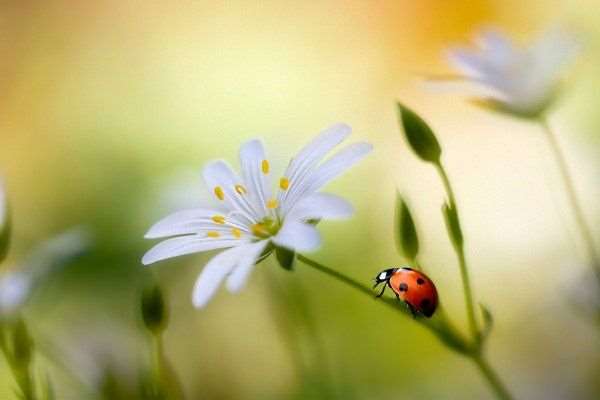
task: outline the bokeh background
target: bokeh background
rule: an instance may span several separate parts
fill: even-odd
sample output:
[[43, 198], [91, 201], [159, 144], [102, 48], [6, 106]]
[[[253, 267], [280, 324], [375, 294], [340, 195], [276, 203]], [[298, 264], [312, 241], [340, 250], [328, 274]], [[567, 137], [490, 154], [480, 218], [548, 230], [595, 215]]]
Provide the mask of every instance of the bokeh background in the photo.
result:
[[[404, 262], [393, 246], [393, 213], [396, 188], [408, 199], [419, 227], [427, 267], [451, 316], [465, 328], [459, 272], [439, 210], [445, 195], [434, 170], [411, 154], [398, 129], [395, 100], [403, 101], [426, 117], [439, 136], [461, 210], [476, 299], [491, 308], [496, 322], [488, 350], [492, 363], [520, 399], [593, 399], [600, 393], [600, 328], [586, 313], [587, 292], [583, 252], [547, 145], [537, 125], [479, 109], [458, 96], [429, 92], [418, 81], [423, 74], [450, 72], [442, 54], [447, 46], [469, 40], [477, 29], [493, 25], [524, 42], [556, 23], [583, 37], [585, 48], [551, 117], [568, 157], [588, 217], [599, 239], [600, 119], [599, 115], [600, 15], [596, 1], [434, 1], [188, 1], [166, 2], [45, 0], [1, 3], [0, 16], [0, 170], [6, 181], [14, 215], [14, 238], [8, 265], [14, 264], [38, 242], [70, 226], [83, 224], [95, 231], [94, 251], [47, 281], [25, 313], [37, 344], [75, 372], [39, 356], [36, 363], [53, 378], [60, 399], [84, 399], [100, 365], [111, 364], [123, 380], [134, 386], [138, 367], [148, 365], [147, 337], [141, 329], [137, 308], [140, 289], [154, 277], [168, 292], [172, 318], [164, 340], [167, 353], [190, 399], [297, 399], [301, 398], [400, 399], [489, 399], [492, 393], [469, 361], [447, 350], [424, 328], [300, 264], [291, 274], [270, 261], [259, 265], [243, 293], [234, 296], [223, 291], [202, 311], [193, 310], [190, 299], [194, 279], [210, 255], [187, 256], [143, 269], [139, 260], [152, 243], [143, 239], [146, 228], [170, 211], [199, 204], [203, 197], [199, 170], [209, 159], [224, 158], [235, 164], [240, 143], [250, 138], [263, 137], [276, 168], [283, 169], [291, 156], [319, 130], [341, 120], [353, 126], [353, 140], [370, 140], [375, 146], [374, 154], [328, 188], [351, 199], [357, 211], [353, 220], [320, 224], [325, 246], [312, 257], [367, 283], [382, 268]], [[0, 398], [13, 398], [13, 382], [4, 363], [0, 364]]]

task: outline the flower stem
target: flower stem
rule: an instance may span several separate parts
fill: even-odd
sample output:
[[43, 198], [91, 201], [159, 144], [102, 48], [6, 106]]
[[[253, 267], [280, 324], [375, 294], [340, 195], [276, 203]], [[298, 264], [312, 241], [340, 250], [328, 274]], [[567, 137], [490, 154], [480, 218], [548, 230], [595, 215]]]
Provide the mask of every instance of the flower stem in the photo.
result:
[[[459, 332], [455, 330], [446, 318], [445, 313], [438, 309], [438, 321], [433, 316], [431, 319], [419, 320], [423, 325], [431, 330], [447, 347], [464, 355], [473, 361], [476, 365], [494, 391], [498, 400], [512, 400], [511, 396], [497, 374], [484, 358], [480, 347], [467, 345]], [[373, 291], [369, 287], [316, 261], [310, 259], [300, 254], [297, 254], [297, 259], [307, 265], [373, 298]], [[406, 315], [409, 315], [404, 309], [398, 306], [398, 302], [394, 299], [381, 297], [381, 302]]]
[[[455, 251], [458, 259], [462, 282], [469, 327], [473, 341], [478, 344], [480, 340], [480, 332], [477, 323], [473, 297], [463, 242], [454, 246]], [[444, 167], [441, 162], [436, 164], [436, 168], [441, 178], [448, 197], [449, 206], [455, 210], [458, 216], [458, 211], [454, 194], [450, 181]]]
[[566, 162], [566, 159], [561, 149], [557, 139], [546, 118], [541, 118], [540, 123], [544, 130], [561, 175], [570, 206], [571, 208], [585, 245], [587, 254], [599, 282], [600, 282], [600, 257], [595, 249], [594, 240], [589, 226], [586, 221], [582, 207], [576, 193], [572, 177]]
[[498, 399], [507, 400], [511, 400], [512, 397], [494, 370], [483, 356], [480, 355], [472, 357], [473, 361], [477, 366], [480, 371], [494, 391]]

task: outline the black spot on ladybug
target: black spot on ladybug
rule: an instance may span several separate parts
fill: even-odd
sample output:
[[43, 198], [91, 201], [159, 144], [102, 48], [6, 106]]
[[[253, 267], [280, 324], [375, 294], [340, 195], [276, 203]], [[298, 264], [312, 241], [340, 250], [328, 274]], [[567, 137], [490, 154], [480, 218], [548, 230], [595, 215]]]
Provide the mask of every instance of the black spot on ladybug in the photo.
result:
[[403, 292], [407, 292], [408, 290], [408, 285], [405, 283], [401, 283], [399, 286], [399, 291]]
[[431, 303], [431, 302], [428, 298], [424, 299], [420, 302], [420, 307], [424, 310], [428, 309]]
[[421, 278], [418, 278], [417, 280], [417, 284], [419, 285], [423, 285], [425, 282], [425, 280]]

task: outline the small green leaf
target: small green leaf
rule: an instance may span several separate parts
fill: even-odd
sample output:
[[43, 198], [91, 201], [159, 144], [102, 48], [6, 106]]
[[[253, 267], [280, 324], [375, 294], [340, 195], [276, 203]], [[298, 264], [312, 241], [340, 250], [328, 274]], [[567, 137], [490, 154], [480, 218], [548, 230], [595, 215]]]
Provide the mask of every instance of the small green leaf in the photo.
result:
[[168, 321], [168, 311], [166, 306], [161, 288], [157, 285], [154, 285], [143, 290], [141, 298], [141, 311], [143, 322], [147, 329], [156, 334], [161, 332], [166, 328]]
[[447, 203], [443, 203], [442, 210], [446, 224], [447, 230], [452, 243], [456, 249], [462, 248], [464, 240], [457, 211], [455, 207]]
[[402, 198], [399, 193], [397, 193], [396, 204], [396, 231], [397, 245], [399, 252], [405, 256], [409, 260], [414, 261], [418, 255], [419, 249], [419, 241], [413, 218], [406, 203]]
[[8, 251], [11, 233], [11, 222], [8, 201], [4, 185], [0, 178], [0, 262], [4, 259]]
[[399, 114], [401, 124], [408, 142], [414, 152], [424, 161], [439, 164], [441, 153], [441, 148], [437, 139], [432, 130], [425, 121], [410, 109], [398, 103]]
[[10, 328], [9, 355], [12, 364], [18, 368], [24, 370], [30, 363], [33, 352], [33, 341], [30, 335], [27, 327], [23, 319], [19, 318], [11, 324]]
[[481, 332], [481, 339], [482, 341], [486, 339], [489, 335], [493, 327], [493, 321], [494, 323], [493, 316], [489, 309], [482, 304], [480, 304], [480, 306], [483, 318], [483, 328]]
[[295, 257], [295, 252], [291, 250], [281, 247], [277, 246], [275, 249], [276, 257], [279, 263], [284, 269], [288, 270], [292, 270], [294, 265]]

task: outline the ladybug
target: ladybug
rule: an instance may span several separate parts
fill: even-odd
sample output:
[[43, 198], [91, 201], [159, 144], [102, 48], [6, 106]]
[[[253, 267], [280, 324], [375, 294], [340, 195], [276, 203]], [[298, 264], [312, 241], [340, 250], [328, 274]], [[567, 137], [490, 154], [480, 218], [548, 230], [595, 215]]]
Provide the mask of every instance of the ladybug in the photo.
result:
[[393, 268], [387, 269], [379, 273], [374, 279], [375, 283], [374, 288], [384, 283], [383, 289], [376, 297], [381, 297], [388, 286], [393, 290], [399, 300], [403, 300], [407, 305], [414, 317], [419, 313], [429, 318], [434, 314], [438, 304], [438, 297], [437, 290], [433, 282], [423, 273], [408, 267], [401, 268]]

